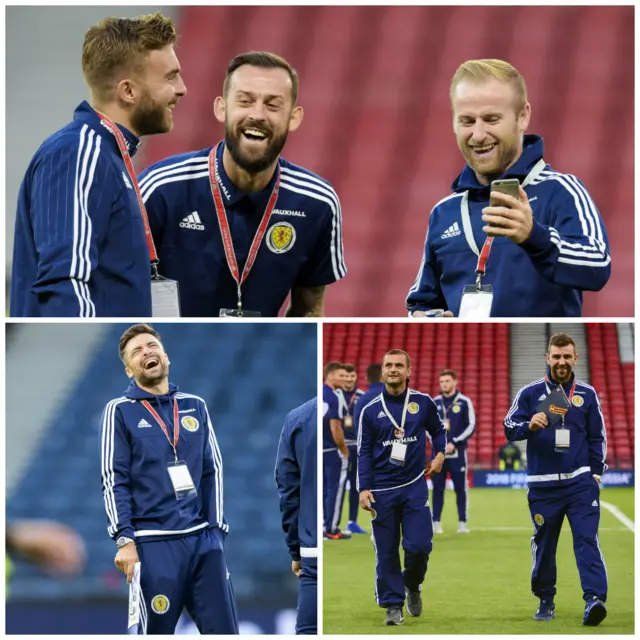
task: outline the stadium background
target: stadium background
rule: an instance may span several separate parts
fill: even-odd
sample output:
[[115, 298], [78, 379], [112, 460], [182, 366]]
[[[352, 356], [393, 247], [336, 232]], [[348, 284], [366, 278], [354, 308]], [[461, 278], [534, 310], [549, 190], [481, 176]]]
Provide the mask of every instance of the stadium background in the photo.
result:
[[429, 211], [447, 192], [463, 164], [451, 128], [449, 81], [457, 66], [467, 58], [506, 58], [524, 74], [533, 111], [530, 131], [546, 138], [545, 158], [555, 169], [576, 175], [584, 182], [602, 214], [610, 239], [614, 271], [603, 292], [585, 294], [584, 316], [633, 316], [634, 163], [633, 159], [634, 85], [634, 7], [527, 6], [351, 7], [304, 6], [216, 7], [8, 7], [7, 12], [7, 144], [13, 162], [7, 163], [7, 266], [10, 275], [15, 208], [19, 185], [30, 158], [46, 136], [68, 122], [76, 105], [87, 96], [79, 63], [85, 29], [106, 15], [136, 15], [158, 9], [176, 18], [181, 37], [178, 51], [189, 93], [176, 110], [174, 133], [149, 139], [136, 159], [139, 169], [168, 155], [209, 146], [222, 137], [223, 129], [212, 116], [212, 101], [220, 92], [227, 63], [237, 53], [255, 48], [278, 52], [291, 62], [300, 74], [300, 102], [306, 113], [304, 125], [289, 140], [284, 155], [331, 181], [342, 202], [345, 255], [349, 272], [347, 278], [329, 288], [326, 313], [331, 316], [404, 316], [404, 298], [414, 280], [421, 260]]
[[[116, 549], [106, 532], [107, 521], [100, 486], [100, 416], [108, 400], [121, 396], [128, 383], [117, 350], [119, 337], [129, 324], [51, 324], [7, 325], [6, 386], [7, 407], [6, 422], [7, 522], [37, 517], [69, 524], [82, 535], [89, 559], [81, 577], [67, 581], [52, 579], [34, 567], [16, 561], [8, 589], [6, 633], [120, 634], [126, 631], [128, 589], [123, 575], [112, 565]], [[317, 330], [315, 324], [219, 324], [156, 324], [171, 360], [170, 379], [183, 390], [203, 397], [207, 403], [223, 458], [224, 471], [225, 513], [231, 529], [226, 543], [227, 559], [235, 590], [242, 633], [294, 633], [297, 581], [290, 571], [290, 560], [281, 527], [278, 498], [273, 475], [279, 437], [287, 412], [317, 394]], [[193, 631], [186, 619], [180, 631]]]
[[[469, 466], [469, 536], [458, 536], [454, 493], [447, 490], [442, 520], [445, 536], [436, 535], [425, 586], [425, 618], [405, 620], [405, 633], [577, 633], [581, 598], [568, 524], [563, 527], [558, 554], [558, 612], [553, 626], [542, 629], [531, 620], [536, 602], [529, 593], [531, 558], [529, 539], [532, 529], [526, 502], [526, 465], [520, 472], [498, 470], [498, 449], [505, 441], [503, 421], [519, 388], [545, 375], [545, 353], [550, 335], [564, 330], [575, 340], [579, 357], [575, 371], [578, 378], [594, 386], [599, 395], [607, 432], [607, 471], [603, 478], [602, 500], [628, 520], [631, 530], [607, 509], [602, 508], [600, 541], [607, 565], [610, 584], [610, 617], [597, 633], [633, 633], [633, 556], [635, 400], [634, 395], [634, 325], [630, 323], [484, 323], [325, 323], [323, 329], [323, 363], [338, 361], [356, 365], [359, 388], [367, 389], [366, 368], [394, 347], [406, 350], [412, 359], [411, 387], [434, 396], [439, 392], [439, 371], [450, 367], [458, 373], [458, 389], [473, 401], [477, 426], [468, 446]], [[324, 633], [390, 633], [382, 626], [383, 615], [373, 599], [374, 555], [368, 534], [342, 542], [324, 541]], [[369, 516], [360, 510], [358, 522], [370, 532]], [[341, 525], [348, 521], [346, 498]], [[437, 620], [427, 613], [438, 610]], [[569, 618], [569, 600], [574, 611]]]

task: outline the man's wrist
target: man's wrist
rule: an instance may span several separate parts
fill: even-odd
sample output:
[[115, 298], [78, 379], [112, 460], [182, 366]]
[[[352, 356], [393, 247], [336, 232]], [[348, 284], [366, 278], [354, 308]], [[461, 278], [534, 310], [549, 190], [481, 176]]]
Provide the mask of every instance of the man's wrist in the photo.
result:
[[130, 543], [135, 543], [134, 539], [130, 538], [126, 536], [121, 536], [117, 538], [116, 543], [116, 544], [119, 550], [120, 549]]

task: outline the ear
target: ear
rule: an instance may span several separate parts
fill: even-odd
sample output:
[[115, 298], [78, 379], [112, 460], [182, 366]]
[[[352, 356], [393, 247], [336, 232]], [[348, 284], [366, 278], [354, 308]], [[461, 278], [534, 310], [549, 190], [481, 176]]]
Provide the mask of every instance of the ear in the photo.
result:
[[524, 106], [518, 118], [518, 126], [519, 130], [523, 133], [527, 130], [530, 122], [531, 114], [531, 108], [530, 103], [527, 102]]
[[226, 114], [226, 103], [224, 97], [219, 96], [214, 99], [213, 111], [216, 118], [220, 123], [224, 123]]
[[289, 131], [292, 132], [296, 131], [300, 126], [302, 122], [304, 114], [303, 108], [299, 106], [295, 106], [292, 111], [289, 122]]
[[136, 100], [140, 93], [139, 89], [131, 79], [124, 79], [117, 83], [116, 94], [117, 101], [126, 106], [132, 106], [135, 104]]

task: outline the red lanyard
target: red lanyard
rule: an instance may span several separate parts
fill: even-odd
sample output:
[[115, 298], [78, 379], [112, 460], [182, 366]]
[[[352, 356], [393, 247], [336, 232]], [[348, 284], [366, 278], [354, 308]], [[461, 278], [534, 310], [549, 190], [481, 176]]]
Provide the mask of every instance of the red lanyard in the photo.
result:
[[209, 156], [209, 171], [210, 185], [220, 229], [226, 258], [229, 269], [237, 285], [239, 312], [242, 308], [241, 293], [241, 286], [246, 280], [253, 266], [259, 249], [266, 232], [270, 219], [278, 197], [280, 177], [280, 171], [278, 165], [276, 180], [262, 219], [253, 240], [241, 275], [240, 276], [238, 264], [233, 245], [229, 223], [217, 179], [218, 175], [216, 154], [221, 142], [218, 147], [211, 149]]
[[145, 231], [145, 236], [154, 273], [154, 276], [157, 272], [157, 268], [158, 258], [151, 231], [148, 217], [136, 176], [132, 161], [130, 156], [124, 136], [118, 127], [109, 119], [101, 113], [96, 111], [106, 129], [112, 133], [116, 140], [128, 174], [134, 189], [136, 193]]
[[[571, 404], [574, 394], [576, 386], [576, 381], [574, 377], [574, 380], [568, 399], [561, 384], [558, 385], [563, 394], [570, 404]], [[550, 381], [546, 375], [545, 377], [545, 382], [549, 383], [550, 385]]]
[[488, 236], [485, 240], [481, 251], [478, 260], [476, 270], [476, 289], [480, 291], [481, 285], [481, 281], [486, 271], [486, 264], [488, 260], [494, 238]]
[[173, 442], [170, 436], [167, 428], [163, 420], [147, 400], [143, 400], [142, 403], [155, 419], [161, 427], [173, 449], [175, 461], [178, 462], [177, 453], [177, 446], [179, 438], [179, 427], [178, 404], [176, 399], [174, 398], [173, 414], [174, 422]]
[[443, 395], [441, 401], [442, 399], [442, 407], [444, 418], [445, 419], [447, 419], [447, 416], [448, 412], [454, 404], [457, 399], [459, 392], [457, 392], [454, 397], [451, 404], [448, 409], [445, 407], [444, 400], [444, 393]]

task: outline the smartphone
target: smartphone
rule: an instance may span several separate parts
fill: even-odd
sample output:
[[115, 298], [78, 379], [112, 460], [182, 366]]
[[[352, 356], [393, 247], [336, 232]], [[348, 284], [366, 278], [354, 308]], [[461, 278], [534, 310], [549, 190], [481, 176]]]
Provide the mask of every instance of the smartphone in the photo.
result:
[[513, 197], [519, 200], [519, 196], [518, 189], [520, 184], [518, 179], [505, 179], [503, 180], [496, 180], [491, 182], [491, 191], [497, 191], [501, 193], [504, 193]]

